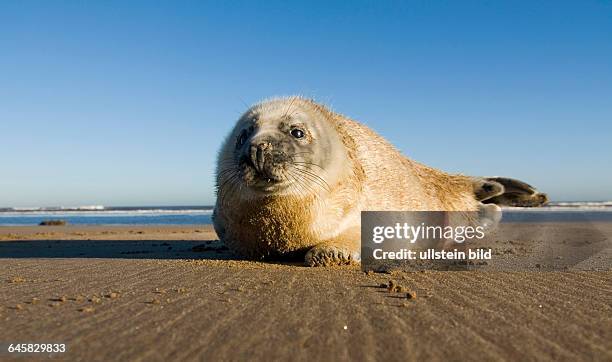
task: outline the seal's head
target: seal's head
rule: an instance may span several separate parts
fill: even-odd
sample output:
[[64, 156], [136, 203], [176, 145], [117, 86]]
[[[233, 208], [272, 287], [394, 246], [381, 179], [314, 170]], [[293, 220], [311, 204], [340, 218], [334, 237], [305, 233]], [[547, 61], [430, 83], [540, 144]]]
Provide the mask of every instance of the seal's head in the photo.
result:
[[223, 145], [219, 156], [217, 172], [217, 182], [218, 192], [231, 192], [240, 190], [240, 198], [250, 198], [275, 195], [302, 197], [316, 193], [328, 192], [341, 175], [347, 154], [328, 112], [309, 100], [297, 97], [267, 100], [252, 107], [242, 115]]

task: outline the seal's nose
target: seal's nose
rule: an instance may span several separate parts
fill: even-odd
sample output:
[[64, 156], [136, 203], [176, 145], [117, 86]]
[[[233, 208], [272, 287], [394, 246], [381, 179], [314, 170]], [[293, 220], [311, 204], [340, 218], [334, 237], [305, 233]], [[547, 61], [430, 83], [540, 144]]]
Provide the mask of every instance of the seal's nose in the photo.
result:
[[272, 154], [273, 147], [271, 143], [267, 142], [260, 142], [251, 145], [250, 150], [250, 158], [252, 163], [257, 171], [261, 174], [263, 174], [266, 160], [267, 157]]

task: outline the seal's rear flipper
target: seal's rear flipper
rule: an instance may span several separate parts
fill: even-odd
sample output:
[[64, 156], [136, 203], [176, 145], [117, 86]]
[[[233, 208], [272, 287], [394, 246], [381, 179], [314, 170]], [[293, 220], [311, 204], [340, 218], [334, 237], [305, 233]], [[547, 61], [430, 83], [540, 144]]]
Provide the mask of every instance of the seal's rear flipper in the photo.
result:
[[490, 177], [486, 178], [475, 178], [473, 183], [475, 197], [480, 201], [486, 204], [494, 204], [502, 206], [536, 207], [544, 205], [548, 202], [548, 198], [546, 194], [538, 192], [535, 188], [528, 184], [515, 179], [500, 177]]

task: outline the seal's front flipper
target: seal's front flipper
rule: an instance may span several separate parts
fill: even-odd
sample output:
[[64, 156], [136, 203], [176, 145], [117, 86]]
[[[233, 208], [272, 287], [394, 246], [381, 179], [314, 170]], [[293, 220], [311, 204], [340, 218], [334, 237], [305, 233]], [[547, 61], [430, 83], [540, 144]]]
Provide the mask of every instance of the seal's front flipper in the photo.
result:
[[306, 265], [314, 267], [319, 266], [345, 265], [358, 264], [360, 261], [360, 251], [348, 249], [344, 247], [331, 244], [323, 243], [310, 249], [306, 254], [305, 261]]
[[495, 204], [501, 206], [536, 207], [544, 205], [548, 202], [548, 198], [546, 194], [538, 192], [534, 187], [524, 182], [515, 179], [500, 177], [489, 177], [485, 178], [475, 178], [473, 182], [475, 197], [480, 201], [486, 204]]
[[305, 264], [309, 266], [323, 266], [342, 265], [359, 264], [361, 259], [360, 256], [360, 230], [356, 228], [345, 232], [333, 238], [313, 247], [306, 253], [305, 260]]

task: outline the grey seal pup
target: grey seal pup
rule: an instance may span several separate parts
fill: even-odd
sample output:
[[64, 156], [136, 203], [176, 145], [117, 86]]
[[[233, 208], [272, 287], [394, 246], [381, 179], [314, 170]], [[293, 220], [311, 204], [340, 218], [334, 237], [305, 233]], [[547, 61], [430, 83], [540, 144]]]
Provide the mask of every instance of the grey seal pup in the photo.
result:
[[231, 250], [249, 258], [258, 259], [300, 255], [309, 266], [358, 263], [360, 259], [360, 212], [365, 210], [458, 211], [497, 211], [500, 205], [519, 205], [537, 206], [546, 203], [547, 197], [526, 183], [508, 178], [496, 177], [488, 178], [449, 174], [414, 161], [404, 156], [386, 140], [367, 127], [311, 100], [299, 97], [288, 97], [264, 101], [251, 107], [241, 116], [224, 142], [219, 153], [216, 174], [217, 199], [213, 214], [213, 224], [218, 236]]

